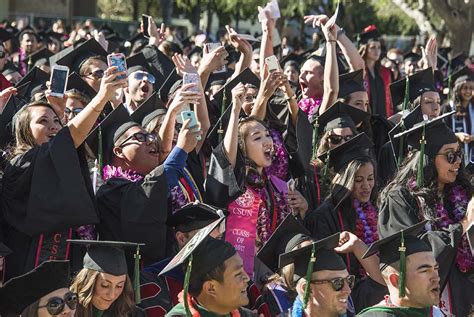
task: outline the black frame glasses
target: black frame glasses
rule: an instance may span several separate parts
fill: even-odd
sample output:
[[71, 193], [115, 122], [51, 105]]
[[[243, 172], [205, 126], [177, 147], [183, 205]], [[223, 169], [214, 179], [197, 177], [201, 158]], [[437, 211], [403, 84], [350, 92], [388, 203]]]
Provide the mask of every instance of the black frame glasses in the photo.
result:
[[148, 144], [150, 144], [156, 142], [157, 138], [155, 134], [149, 133], [137, 132], [127, 137], [118, 147], [123, 147], [127, 141], [131, 140], [132, 138], [139, 142], [145, 142]]
[[348, 275], [346, 278], [340, 277], [328, 280], [311, 280], [310, 283], [313, 284], [325, 284], [330, 283], [332, 287], [335, 291], [341, 291], [344, 286], [344, 282], [345, 284], [346, 282], [351, 290], [354, 286], [355, 282], [355, 276], [353, 275]]
[[89, 77], [87, 76], [92, 76], [96, 79], [102, 79], [104, 77], [105, 73], [105, 71], [100, 69], [98, 69], [92, 72], [87, 73], [81, 76]]
[[47, 304], [42, 306], [38, 306], [38, 310], [40, 308], [46, 308], [49, 314], [53, 315], [57, 315], [61, 314], [64, 310], [66, 304], [71, 310], [75, 310], [77, 306], [78, 302], [78, 298], [76, 293], [72, 292], [69, 292], [65, 294], [63, 298], [59, 297], [55, 297], [49, 298]]
[[331, 144], [336, 145], [340, 144], [342, 141], [343, 140], [346, 142], [353, 138], [355, 136], [353, 135], [348, 135], [344, 136], [333, 134], [332, 134], [328, 136], [328, 139]]
[[440, 153], [436, 155], [441, 155], [445, 156], [448, 163], [452, 164], [456, 163], [457, 159], [459, 158], [461, 161], [462, 162], [464, 158], [464, 151], [461, 149], [456, 150], [458, 151], [451, 151], [444, 153]]
[[73, 114], [73, 118], [74, 117], [81, 112], [84, 108], [73, 108], [72, 110], [68, 108], [65, 108], [64, 111], [65, 115], [70, 116], [68, 115]]

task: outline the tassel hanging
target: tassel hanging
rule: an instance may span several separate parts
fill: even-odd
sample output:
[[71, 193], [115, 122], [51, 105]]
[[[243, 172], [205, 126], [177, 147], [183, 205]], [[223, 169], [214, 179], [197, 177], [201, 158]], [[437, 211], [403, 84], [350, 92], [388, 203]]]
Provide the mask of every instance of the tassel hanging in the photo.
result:
[[319, 117], [316, 113], [314, 116], [313, 127], [313, 137], [312, 135], [313, 143], [313, 152], [312, 159], [313, 161], [317, 159], [317, 151], [319, 143], [319, 136], [318, 132], [319, 126]]
[[99, 124], [98, 133], [98, 173], [101, 178], [102, 178], [103, 170], [102, 172], [103, 166], [103, 146], [102, 129], [100, 125]]
[[315, 245], [313, 242], [312, 247], [310, 261], [309, 261], [306, 274], [306, 282], [303, 300], [303, 305], [304, 309], [306, 308], [308, 303], [311, 286], [311, 277], [313, 272], [314, 264], [316, 260], [315, 253]]
[[189, 305], [188, 294], [189, 287], [190, 275], [192, 270], [192, 266], [193, 256], [192, 253], [189, 257], [189, 260], [185, 275], [184, 284], [184, 293], [183, 295], [186, 314], [187, 317], [191, 317], [193, 316], [190, 309]]
[[424, 165], [425, 147], [426, 143], [425, 136], [425, 126], [423, 126], [422, 137], [420, 141], [420, 155], [418, 168], [417, 172], [417, 176], [416, 183], [418, 188], [420, 188], [424, 186]]
[[135, 301], [136, 305], [141, 303], [140, 282], [140, 261], [141, 257], [140, 252], [140, 248], [137, 244], [136, 254], [135, 252], [134, 259], [135, 259], [134, 264], [134, 283], [133, 281], [134, 287], [135, 297]]
[[219, 127], [217, 131], [218, 135], [218, 143], [220, 144], [222, 142], [224, 134], [223, 123], [223, 114], [224, 116], [227, 101], [226, 90], [224, 89], [222, 102], [221, 109], [221, 114], [219, 125]]
[[408, 109], [409, 101], [409, 78], [407, 75], [406, 80], [405, 89], [405, 93], [402, 108], [402, 112], [403, 112]]
[[403, 231], [401, 231], [401, 243], [399, 248], [397, 249], [400, 253], [400, 270], [398, 287], [399, 291], [399, 298], [403, 298], [405, 295], [406, 275], [406, 250]]

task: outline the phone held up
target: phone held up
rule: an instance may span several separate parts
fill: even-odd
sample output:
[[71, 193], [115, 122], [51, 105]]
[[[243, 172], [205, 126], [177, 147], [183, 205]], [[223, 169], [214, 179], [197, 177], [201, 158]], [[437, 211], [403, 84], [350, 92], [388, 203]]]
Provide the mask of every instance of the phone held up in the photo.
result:
[[[114, 66], [117, 67], [119, 72], [126, 72], [127, 70], [125, 55], [121, 53], [112, 53], [107, 56], [108, 66], [110, 67]], [[121, 75], [116, 77], [118, 80], [126, 78], [126, 75]]]
[[[199, 131], [199, 126], [194, 111], [187, 110], [181, 112], [181, 119], [183, 123], [187, 120], [190, 120], [190, 122], [189, 126], [190, 130]], [[196, 136], [197, 140], [201, 140], [201, 136]]]
[[265, 63], [267, 64], [268, 70], [270, 73], [274, 71], [278, 71], [280, 69], [278, 60], [277, 59], [275, 55], [272, 55], [265, 58]]
[[60, 65], [56, 65], [52, 68], [50, 80], [50, 85], [51, 95], [57, 97], [63, 97], [65, 93], [67, 85], [68, 78], [69, 72], [69, 67]]

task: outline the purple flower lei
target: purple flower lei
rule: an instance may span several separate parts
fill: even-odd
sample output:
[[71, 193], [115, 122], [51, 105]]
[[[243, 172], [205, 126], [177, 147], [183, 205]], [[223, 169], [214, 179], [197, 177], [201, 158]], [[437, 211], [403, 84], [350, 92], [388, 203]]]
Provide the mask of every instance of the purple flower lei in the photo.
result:
[[312, 122], [314, 113], [318, 110], [321, 104], [322, 100], [322, 98], [302, 98], [298, 103], [299, 108], [308, 115], [308, 119]]
[[[435, 208], [438, 219], [436, 223], [436, 228], [445, 228], [452, 224], [457, 223], [463, 219], [466, 212], [468, 201], [467, 195], [465, 190], [461, 185], [456, 185], [451, 187], [448, 198], [454, 207], [451, 214], [447, 211], [442, 202], [437, 203]], [[474, 268], [474, 260], [470, 250], [466, 234], [462, 238], [457, 250], [456, 263], [461, 272], [471, 272]]]
[[111, 178], [122, 178], [135, 182], [139, 181], [143, 179], [143, 176], [138, 173], [137, 172], [130, 169], [128, 170], [122, 170], [122, 168], [109, 165], [105, 165], [103, 169], [103, 177], [102, 177], [104, 182]]
[[283, 180], [288, 180], [289, 156], [285, 147], [283, 138], [281, 134], [277, 131], [273, 129], [269, 129], [269, 132], [273, 140], [274, 155], [272, 159], [272, 163], [269, 167], [265, 169], [268, 176], [269, 175], [273, 175]]
[[377, 221], [378, 215], [377, 210], [370, 201], [366, 203], [360, 203], [357, 199], [353, 199], [353, 205], [357, 213], [356, 228], [356, 236], [363, 241], [368, 245], [378, 240], [377, 225]]

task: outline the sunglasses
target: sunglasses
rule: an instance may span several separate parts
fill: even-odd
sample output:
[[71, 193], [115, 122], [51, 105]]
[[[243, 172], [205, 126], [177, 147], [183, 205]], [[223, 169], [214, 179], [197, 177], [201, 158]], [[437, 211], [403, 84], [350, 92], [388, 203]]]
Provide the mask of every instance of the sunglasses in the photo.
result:
[[103, 70], [99, 69], [97, 70], [96, 70], [92, 72], [82, 75], [86, 77], [89, 76], [93, 76], [96, 80], [100, 79], [104, 77], [104, 73], [105, 73]]
[[353, 138], [353, 135], [339, 136], [341, 135], [329, 135], [328, 139], [330, 143], [331, 143], [334, 145], [340, 144], [342, 141], [343, 140], [346, 142]]
[[355, 282], [355, 277], [354, 275], [350, 275], [344, 278], [341, 277], [329, 280], [311, 280], [310, 283], [313, 284], [325, 284], [330, 283], [335, 291], [339, 291], [343, 289], [345, 281], [348, 285], [351, 290], [354, 286]]
[[154, 134], [148, 133], [138, 132], [136, 133], [135, 133], [126, 138], [118, 147], [122, 147], [125, 143], [133, 138], [139, 142], [145, 142], [149, 144], [152, 143], [156, 142], [157, 138]]
[[133, 75], [134, 79], [138, 80], [139, 81], [144, 80], [142, 79], [146, 78], [145, 80], [151, 83], [151, 84], [155, 84], [156, 79], [155, 78], [153, 75], [146, 72], [135, 72]]
[[0, 51], [0, 58], [4, 58], [6, 56], [6, 52], [2, 51]]
[[68, 108], [66, 108], [65, 107], [64, 112], [68, 117], [71, 113], [73, 116], [73, 117], [80, 113], [83, 109], [84, 108], [73, 108], [72, 110]]
[[448, 163], [453, 164], [459, 159], [462, 161], [463, 161], [464, 155], [464, 151], [461, 149], [460, 149], [456, 151], [451, 151], [446, 153], [436, 154], [445, 156], [448, 162]]
[[57, 297], [53, 297], [49, 299], [46, 305], [42, 306], [38, 306], [38, 308], [46, 308], [49, 314], [53, 315], [57, 315], [61, 314], [64, 310], [66, 304], [71, 310], [75, 310], [77, 306], [78, 300], [77, 294], [72, 292], [69, 292], [65, 294], [64, 298]]

